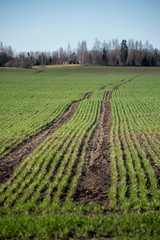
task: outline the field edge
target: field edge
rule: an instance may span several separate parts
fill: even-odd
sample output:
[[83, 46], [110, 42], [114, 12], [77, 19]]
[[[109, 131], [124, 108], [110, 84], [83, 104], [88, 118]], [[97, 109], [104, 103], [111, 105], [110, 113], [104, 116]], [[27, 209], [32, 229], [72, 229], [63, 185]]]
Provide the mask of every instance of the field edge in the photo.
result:
[[118, 237], [118, 239], [156, 239], [160, 234], [160, 216], [158, 211], [157, 211], [140, 214], [134, 213], [118, 215], [118, 214], [99, 215], [95, 216], [77, 215], [73, 215], [72, 213], [64, 215], [55, 214], [51, 215], [28, 215], [0, 216], [0, 239], [40, 239], [96, 239], [114, 239]]

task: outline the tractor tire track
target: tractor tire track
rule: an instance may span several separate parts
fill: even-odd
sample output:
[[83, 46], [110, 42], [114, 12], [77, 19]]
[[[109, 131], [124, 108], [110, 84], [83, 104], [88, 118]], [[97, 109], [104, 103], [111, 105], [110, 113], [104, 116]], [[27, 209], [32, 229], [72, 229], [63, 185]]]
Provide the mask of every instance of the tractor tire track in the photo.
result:
[[[110, 100], [112, 97], [112, 91], [109, 91], [106, 96], [106, 100], [102, 102], [100, 119], [97, 127], [90, 142], [89, 141], [86, 157], [85, 165], [82, 172], [81, 176], [79, 180], [74, 200], [78, 202], [104, 204], [109, 205], [108, 194], [111, 183], [110, 157], [110, 149], [111, 145], [110, 140], [110, 132], [112, 119], [111, 112]], [[117, 91], [120, 86], [126, 84], [139, 77], [147, 72], [143, 72], [126, 81], [124, 79], [115, 87], [113, 91]], [[99, 90], [103, 90], [104, 86], [99, 89]]]
[[110, 151], [109, 153], [110, 145], [110, 138], [111, 116], [111, 110], [109, 101], [110, 101], [113, 92], [107, 92], [106, 100], [102, 102], [101, 114], [98, 126], [95, 130], [93, 137], [88, 147], [86, 157], [86, 162], [80, 179], [78, 184], [77, 189], [75, 196], [75, 201], [79, 202], [90, 203], [95, 203], [108, 204], [108, 192], [110, 185], [111, 174], [110, 169]]
[[[17, 146], [13, 151], [0, 160], [0, 184], [1, 184], [7, 181], [8, 179], [12, 174], [16, 166], [23, 160], [33, 152], [36, 147], [46, 139], [49, 135], [53, 134], [56, 130], [69, 121], [76, 110], [81, 101], [76, 101], [71, 104], [65, 111], [59, 120], [55, 123], [54, 123], [49, 127], [43, 130], [37, 134], [31, 137], [26, 141]], [[90, 92], [85, 94], [84, 99], [89, 99], [92, 93], [93, 92]]]

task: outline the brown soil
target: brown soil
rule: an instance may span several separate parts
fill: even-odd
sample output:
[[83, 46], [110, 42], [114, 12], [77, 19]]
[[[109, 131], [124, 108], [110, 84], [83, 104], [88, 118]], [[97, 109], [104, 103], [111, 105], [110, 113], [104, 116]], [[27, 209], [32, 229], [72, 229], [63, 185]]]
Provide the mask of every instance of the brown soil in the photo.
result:
[[103, 86], [98, 90], [105, 90], [103, 89], [107, 86]]
[[102, 102], [101, 116], [100, 117], [99, 123], [95, 131], [92, 139], [88, 146], [88, 150], [86, 156], [86, 162], [80, 179], [78, 184], [77, 191], [75, 195], [75, 201], [79, 202], [90, 203], [95, 203], [108, 204], [108, 192], [110, 185], [110, 175], [111, 177], [110, 168], [110, 154], [109, 150], [110, 146], [110, 135], [111, 119], [111, 115], [110, 100], [113, 92], [108, 92], [107, 95], [106, 100]]
[[[80, 102], [81, 101], [77, 101], [77, 102], [72, 103], [57, 122], [52, 124], [51, 126], [37, 134], [37, 135], [30, 137], [27, 141], [22, 143], [15, 149], [9, 154], [0, 160], [0, 184], [3, 183], [8, 180], [8, 179], [12, 174], [14, 170], [15, 167], [24, 159], [30, 154], [32, 153], [37, 146], [41, 143], [50, 135], [57, 130], [57, 129], [70, 120], [71, 117], [74, 113]], [[92, 92], [90, 92], [85, 95], [84, 99], [89, 99], [90, 95], [91, 97]]]
[[93, 92], [88, 92], [84, 97], [84, 99], [89, 99], [91, 97], [92, 93]]
[[[111, 120], [112, 122], [111, 115], [110, 100], [112, 96], [112, 92], [108, 92], [106, 100], [102, 102], [101, 114], [98, 126], [97, 127], [90, 142], [88, 147], [86, 156], [85, 165], [83, 169], [82, 174], [79, 180], [75, 197], [75, 201], [79, 202], [88, 203], [109, 204], [108, 197], [108, 193], [110, 186], [111, 182], [110, 159], [110, 134]], [[120, 86], [129, 82], [145, 73], [142, 73], [125, 82], [125, 79], [121, 80], [120, 84], [113, 89], [117, 91]], [[98, 90], [103, 90], [105, 86], [103, 86]]]
[[120, 86], [125, 84], [129, 82], [138, 77], [139, 76], [137, 76], [133, 78], [128, 80], [129, 81], [123, 82], [126, 80], [121, 80], [120, 84], [115, 87], [114, 90], [118, 90]]
[[115, 87], [114, 90], [118, 90], [120, 86], [121, 85], [119, 85]]

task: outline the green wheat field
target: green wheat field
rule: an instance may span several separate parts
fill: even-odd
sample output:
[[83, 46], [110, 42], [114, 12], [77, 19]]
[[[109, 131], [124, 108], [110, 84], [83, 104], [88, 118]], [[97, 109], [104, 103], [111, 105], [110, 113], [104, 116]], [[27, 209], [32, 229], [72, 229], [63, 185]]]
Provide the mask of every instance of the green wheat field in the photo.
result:
[[[0, 181], [0, 239], [160, 239], [160, 233], [160, 94], [160, 68], [132, 67], [73, 66], [72, 67], [32, 69], [0, 68]], [[102, 112], [102, 103], [106, 100], [107, 93], [112, 93], [109, 102], [111, 112], [106, 114], [110, 114], [111, 124], [109, 131], [109, 158], [108, 158], [110, 173], [108, 177], [110, 186], [106, 188], [107, 199], [102, 202], [95, 202], [94, 198], [88, 202], [83, 201], [77, 201], [76, 193], [82, 177], [83, 170], [86, 164], [86, 154], [100, 120]], [[74, 103], [78, 104], [68, 120], [47, 136], [27, 155], [17, 162], [16, 154], [14, 159], [6, 160], [19, 147], [23, 146], [34, 137], [48, 129], [57, 122]], [[87, 93], [91, 93], [89, 97], [85, 97]]]

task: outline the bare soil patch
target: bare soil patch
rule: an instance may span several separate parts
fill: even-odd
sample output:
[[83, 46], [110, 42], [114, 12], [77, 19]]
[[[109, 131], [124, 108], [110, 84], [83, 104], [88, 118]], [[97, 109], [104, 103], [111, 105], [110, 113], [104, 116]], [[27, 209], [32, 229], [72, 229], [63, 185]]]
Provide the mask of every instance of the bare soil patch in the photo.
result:
[[87, 92], [89, 93], [85, 94], [84, 99], [89, 99], [91, 97], [92, 93], [93, 92]]
[[[101, 113], [99, 123], [88, 146], [86, 157], [85, 165], [83, 169], [82, 174], [79, 180], [75, 197], [75, 201], [80, 202], [86, 203], [109, 204], [108, 196], [108, 192], [111, 184], [110, 158], [110, 131], [112, 118], [111, 117], [111, 113], [110, 100], [112, 96], [112, 92], [107, 92], [106, 100], [102, 102]], [[120, 86], [125, 84], [142, 75], [146, 73], [144, 72], [126, 81], [123, 78], [121, 81], [114, 89], [115, 91], [119, 89]], [[102, 90], [106, 87], [104, 86], [98, 90]], [[124, 158], [125, 160], [125, 155]]]
[[79, 202], [90, 203], [95, 203], [108, 204], [108, 192], [110, 185], [111, 181], [110, 162], [110, 151], [109, 153], [110, 145], [110, 135], [111, 119], [111, 115], [110, 100], [113, 92], [107, 92], [106, 100], [102, 102], [101, 113], [99, 123], [97, 127], [89, 144], [86, 156], [86, 162], [80, 178], [75, 196], [75, 201]]
[[[64, 113], [60, 119], [55, 123], [54, 123], [49, 127], [42, 131], [36, 135], [31, 137], [26, 141], [17, 146], [17, 148], [15, 149], [9, 154], [0, 160], [0, 184], [3, 183], [8, 180], [8, 179], [12, 174], [16, 166], [24, 159], [30, 154], [32, 153], [37, 146], [45, 140], [48, 136], [52, 134], [60, 127], [71, 119], [71, 117], [74, 113], [80, 102], [81, 101], [76, 101], [78, 102], [73, 102]], [[91, 97], [92, 92], [90, 92], [85, 95], [84, 99], [89, 99], [90, 95]]]
[[103, 89], [107, 86], [103, 86], [98, 90], [105, 90]]
[[118, 90], [120, 86], [119, 84], [118, 86], [116, 86], [114, 90]]

